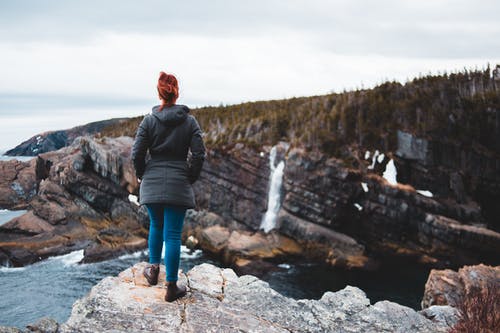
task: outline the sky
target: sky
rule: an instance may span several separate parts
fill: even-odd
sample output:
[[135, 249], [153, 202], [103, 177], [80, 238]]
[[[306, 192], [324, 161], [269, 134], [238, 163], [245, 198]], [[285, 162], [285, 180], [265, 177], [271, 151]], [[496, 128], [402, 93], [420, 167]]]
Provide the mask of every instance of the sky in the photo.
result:
[[360, 88], [369, 88], [388, 80], [406, 81], [422, 74], [478, 68], [500, 63], [500, 19], [500, 2], [491, 0], [464, 1], [440, 0], [344, 0], [339, 1], [315, 0], [260, 0], [246, 1], [214, 0], [208, 1], [110, 0], [104, 1], [0, 0], [0, 149], [10, 147], [39, 132], [70, 127], [92, 121], [115, 117], [144, 115], [158, 102], [155, 86], [160, 70], [175, 74], [180, 82], [180, 103], [193, 107], [322, 94]]

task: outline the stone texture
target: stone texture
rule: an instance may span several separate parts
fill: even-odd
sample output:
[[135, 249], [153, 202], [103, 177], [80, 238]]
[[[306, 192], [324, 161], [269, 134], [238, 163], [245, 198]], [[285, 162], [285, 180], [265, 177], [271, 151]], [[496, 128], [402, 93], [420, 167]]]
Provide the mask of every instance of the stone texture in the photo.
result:
[[[164, 302], [165, 287], [163, 282], [149, 288], [141, 273], [147, 263], [139, 263], [116, 276], [106, 278], [96, 285], [86, 297], [75, 302], [71, 316], [68, 321], [60, 326], [60, 332], [153, 332], [345, 332], [446, 332], [449, 327], [441, 322], [434, 322], [411, 309], [388, 301], [378, 302], [373, 306], [359, 288], [348, 287], [337, 292], [327, 292], [318, 300], [295, 300], [281, 295], [269, 287], [267, 283], [251, 275], [238, 276], [230, 269], [224, 269], [208, 264], [197, 265], [187, 273], [180, 272], [180, 283], [187, 285], [188, 295], [171, 303]], [[161, 266], [160, 281], [164, 281], [164, 267]]]
[[451, 306], [447, 305], [433, 305], [419, 312], [427, 318], [431, 320], [444, 326], [453, 327], [458, 322], [459, 316], [459, 311], [455, 308]]
[[193, 186], [198, 206], [196, 210], [205, 210], [220, 215], [223, 219], [237, 222], [250, 229], [257, 230], [260, 225], [261, 218], [266, 209], [268, 183], [270, 170], [268, 158], [260, 156], [258, 151], [242, 145], [238, 145], [228, 150], [209, 150], [199, 179]]
[[278, 261], [281, 259], [289, 260], [295, 257], [304, 255], [304, 249], [293, 239], [276, 232], [266, 234], [261, 231], [257, 232], [253, 232], [242, 230], [231, 230], [231, 228], [217, 224], [204, 228], [200, 228], [190, 232], [188, 236], [199, 240], [198, 246], [209, 253], [216, 256], [224, 264], [228, 265], [237, 270], [239, 274], [251, 273], [259, 276], [268, 270], [275, 267], [269, 261]]
[[[415, 261], [440, 267], [451, 264], [457, 265], [476, 264], [482, 262], [493, 264], [499, 263], [500, 234], [481, 223], [481, 208], [472, 201], [461, 204], [448, 197], [426, 197], [420, 194], [410, 185], [392, 185], [375, 173], [366, 173], [361, 170], [347, 167], [342, 160], [335, 158], [326, 158], [323, 154], [308, 152], [300, 148], [292, 148], [288, 153], [284, 175], [284, 186], [285, 194], [280, 215], [280, 231], [297, 240], [308, 240], [308, 230], [319, 225], [351, 239], [364, 246], [354, 246], [347, 252], [365, 255], [369, 253], [387, 256], [402, 256]], [[342, 260], [332, 260], [336, 264], [346, 263]], [[347, 253], [341, 248], [337, 248], [338, 253]], [[362, 183], [366, 183], [367, 191], [363, 190]], [[346, 242], [331, 242], [336, 245]], [[347, 255], [338, 255], [341, 259]]]
[[449, 305], [455, 308], [459, 303], [460, 299], [469, 295], [474, 288], [479, 288], [479, 290], [484, 290], [495, 285], [500, 286], [500, 266], [489, 266], [481, 264], [474, 266], [465, 266], [456, 271], [450, 269], [440, 270], [431, 270], [425, 286], [425, 290], [422, 302], [422, 308], [426, 308], [435, 305]]
[[147, 212], [128, 200], [129, 193], [137, 193], [138, 186], [130, 159], [130, 148], [134, 139], [127, 137], [98, 139], [87, 137], [78, 137], [70, 146], [40, 155], [28, 162], [21, 162], [14, 160], [0, 162], [0, 168], [6, 172], [0, 175], [0, 193], [5, 193], [5, 197], [1, 195], [0, 204], [9, 209], [24, 207], [28, 212], [0, 226], [0, 254], [8, 258], [1, 263], [13, 266], [22, 266], [54, 255], [58, 255], [85, 248], [85, 262], [107, 259], [113, 256], [147, 247]]
[[27, 202], [36, 194], [37, 188], [36, 170], [37, 162], [36, 158], [29, 161], [10, 160], [8, 161], [0, 161], [0, 207], [12, 209], [23, 209], [27, 207]]
[[54, 319], [45, 317], [40, 319], [36, 322], [36, 323], [28, 325], [27, 328], [30, 332], [43, 333], [57, 333], [59, 328], [59, 324]]
[[220, 255], [227, 245], [228, 240], [230, 235], [229, 229], [220, 225], [216, 225], [205, 228], [201, 231], [200, 240], [200, 247], [207, 251], [216, 255]]
[[428, 164], [429, 160], [428, 156], [429, 152], [428, 148], [429, 144], [427, 140], [416, 137], [409, 133], [398, 130], [397, 133], [398, 148], [395, 154], [403, 158], [411, 160], [416, 160], [424, 164]]

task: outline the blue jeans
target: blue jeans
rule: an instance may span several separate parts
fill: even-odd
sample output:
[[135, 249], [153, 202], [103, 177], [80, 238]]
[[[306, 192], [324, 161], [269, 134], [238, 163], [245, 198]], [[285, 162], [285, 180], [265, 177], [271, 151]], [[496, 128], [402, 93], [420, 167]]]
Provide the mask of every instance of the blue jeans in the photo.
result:
[[149, 262], [152, 264], [159, 264], [161, 260], [161, 254], [164, 240], [165, 242], [165, 255], [166, 277], [166, 281], [177, 281], [180, 257], [181, 237], [186, 208], [178, 206], [159, 203], [153, 203], [149, 204], [145, 204], [150, 218], [150, 223], [148, 243], [149, 247]]

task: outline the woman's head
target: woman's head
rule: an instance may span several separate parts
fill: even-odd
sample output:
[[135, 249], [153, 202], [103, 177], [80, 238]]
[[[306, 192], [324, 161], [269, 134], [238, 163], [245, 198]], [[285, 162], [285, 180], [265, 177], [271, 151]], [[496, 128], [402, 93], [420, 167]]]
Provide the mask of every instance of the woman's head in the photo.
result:
[[174, 105], [179, 95], [179, 91], [178, 82], [175, 76], [171, 74], [168, 74], [162, 71], [159, 77], [157, 86], [158, 94], [162, 101], [159, 111], [161, 111], [165, 106], [169, 106]]

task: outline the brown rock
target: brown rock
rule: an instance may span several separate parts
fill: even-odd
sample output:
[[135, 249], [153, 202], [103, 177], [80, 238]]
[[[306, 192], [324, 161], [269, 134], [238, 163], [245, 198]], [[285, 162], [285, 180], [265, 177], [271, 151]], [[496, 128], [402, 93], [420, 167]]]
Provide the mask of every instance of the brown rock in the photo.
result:
[[245, 232], [233, 231], [228, 240], [227, 248], [225, 252], [226, 261], [232, 261], [228, 258], [239, 256], [238, 257], [261, 259], [270, 259], [285, 256], [292, 256], [302, 253], [302, 249], [298, 243], [288, 237], [275, 233], [265, 234], [262, 232], [253, 233]]
[[202, 230], [200, 237], [199, 246], [203, 249], [218, 256], [226, 248], [227, 244], [230, 234], [228, 228], [218, 225], [214, 225]]
[[0, 161], [0, 207], [7, 208], [24, 208], [31, 197], [35, 195], [37, 187], [37, 182], [35, 170], [36, 166], [36, 159], [28, 161], [11, 160], [5, 161]]
[[39, 234], [45, 232], [50, 232], [54, 230], [54, 226], [49, 223], [43, 219], [37, 216], [31, 211], [30, 211], [22, 215], [13, 219], [4, 225], [0, 226], [0, 230], [1, 229], [7, 230], [11, 232], [27, 234]]
[[422, 308], [426, 308], [435, 305], [449, 305], [455, 307], [458, 305], [462, 297], [467, 297], [473, 288], [478, 288], [482, 290], [486, 289], [490, 286], [495, 285], [500, 286], [500, 266], [493, 267], [481, 264], [474, 266], [465, 266], [459, 269], [458, 272], [449, 269], [443, 270], [432, 270], [425, 286], [425, 290], [422, 302]]
[[131, 170], [130, 151], [133, 139], [126, 137], [114, 139], [94, 139], [87, 137], [82, 137], [74, 141], [72, 145], [59, 150], [41, 154], [30, 162], [8, 161], [0, 162], [0, 169], [6, 172], [0, 175], [0, 193], [6, 193], [0, 199], [0, 206], [5, 201], [10, 208], [13, 202], [27, 206], [29, 201], [29, 212], [0, 229], [0, 250], [7, 255], [10, 263], [16, 266], [28, 264], [45, 258], [49, 256], [63, 254], [93, 245], [87, 251], [86, 261], [92, 261], [106, 259], [116, 255], [146, 247], [147, 232], [144, 228], [147, 213], [129, 201], [127, 189], [137, 191], [136, 179], [130, 175]]
[[305, 250], [304, 255], [323, 261], [333, 266], [337, 266], [351, 268], [367, 268], [372, 265], [369, 258], [364, 255], [364, 247], [352, 238], [342, 233], [336, 232], [329, 228], [306, 221], [290, 213], [282, 208], [278, 216], [279, 231], [284, 234], [298, 241]]

